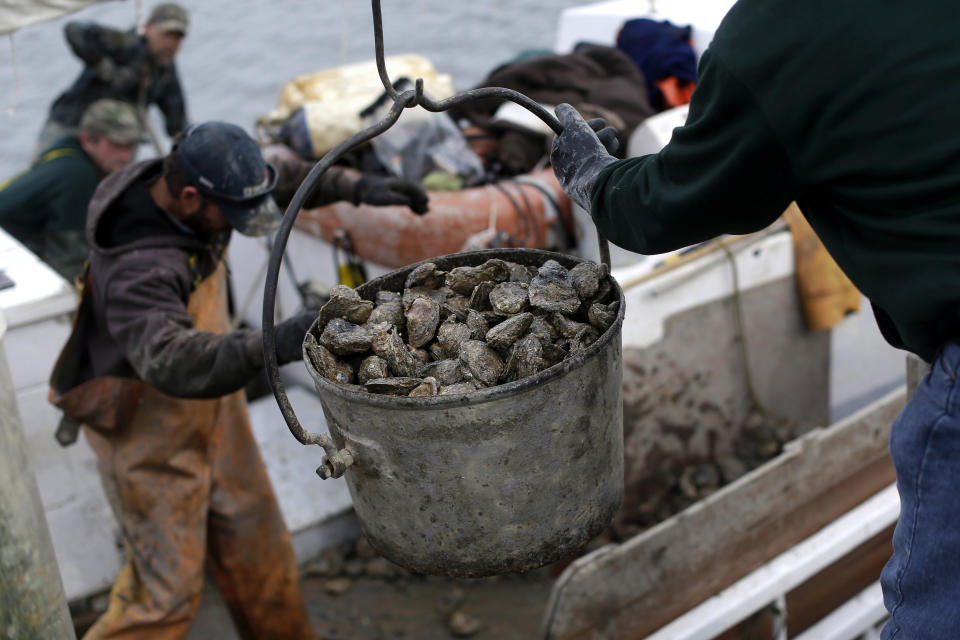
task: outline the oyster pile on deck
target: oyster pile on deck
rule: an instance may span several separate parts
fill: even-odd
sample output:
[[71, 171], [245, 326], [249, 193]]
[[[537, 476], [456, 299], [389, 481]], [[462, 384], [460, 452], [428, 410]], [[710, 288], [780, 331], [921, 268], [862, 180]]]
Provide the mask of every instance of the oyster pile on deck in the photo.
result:
[[551, 259], [537, 269], [493, 258], [476, 267], [457, 267], [445, 272], [432, 263], [423, 263], [407, 276], [403, 292], [379, 291], [374, 302], [362, 300], [357, 292], [343, 285], [333, 288], [329, 302], [320, 311], [318, 325], [307, 338], [307, 355], [316, 370], [332, 382], [361, 387], [372, 393], [401, 396], [422, 396], [470, 392], [531, 376], [590, 346], [617, 318], [619, 301], [613, 298], [613, 289], [605, 269], [592, 262], [583, 262], [569, 270]]

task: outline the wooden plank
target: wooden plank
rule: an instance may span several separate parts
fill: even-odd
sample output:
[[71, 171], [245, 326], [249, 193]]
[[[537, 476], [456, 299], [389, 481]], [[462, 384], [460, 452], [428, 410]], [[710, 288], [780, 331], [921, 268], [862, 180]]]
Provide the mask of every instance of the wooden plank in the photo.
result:
[[883, 567], [892, 555], [892, 536], [894, 527], [892, 526], [875, 536], [849, 554], [800, 585], [786, 596], [788, 613], [787, 624], [789, 637], [793, 638], [809, 628], [832, 612], [842, 603], [854, 598], [865, 589], [878, 580]]
[[[825, 636], [824, 629], [839, 630], [830, 628], [831, 620], [842, 619], [851, 624], [847, 619], [860, 610], [871, 620], [880, 620], [884, 612], [880, 601], [880, 614], [876, 614], [876, 603], [866, 598], [863, 591], [872, 585], [879, 587], [877, 580], [883, 567], [892, 554], [892, 537], [893, 527], [891, 526], [864, 543], [799, 586], [786, 594], [788, 637], [809, 640], [820, 640]], [[716, 636], [715, 640], [772, 640], [772, 620], [768, 608], [764, 608], [743, 622]], [[854, 639], [858, 634], [853, 632], [846, 640]], [[854, 628], [863, 629], [854, 621]], [[840, 611], [845, 608], [851, 610], [846, 612]]]
[[879, 638], [879, 634], [870, 633], [885, 619], [887, 613], [883, 604], [882, 589], [879, 581], [875, 581], [822, 620], [799, 636], [789, 636], [798, 640], [850, 640], [872, 638]]
[[732, 627], [781, 598], [786, 593], [852, 552], [861, 544], [890, 526], [895, 522], [899, 512], [899, 502], [896, 486], [892, 484], [743, 578], [683, 614], [649, 636], [646, 640], [711, 640], [719, 632]]
[[810, 535], [894, 481], [895, 477], [887, 448], [890, 425], [906, 401], [903, 388], [829, 428], [818, 429], [789, 444], [780, 456], [683, 512], [620, 545], [609, 545], [577, 560], [561, 575], [554, 587], [542, 625], [541, 637], [553, 640], [572, 638], [607, 639], [643, 638]]

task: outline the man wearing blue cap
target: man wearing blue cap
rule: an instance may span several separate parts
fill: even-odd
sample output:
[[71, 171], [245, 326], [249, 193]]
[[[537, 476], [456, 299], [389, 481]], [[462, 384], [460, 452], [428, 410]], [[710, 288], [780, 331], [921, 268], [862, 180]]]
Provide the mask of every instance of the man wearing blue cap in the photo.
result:
[[[84, 638], [181, 638], [186, 634], [200, 604], [205, 566], [210, 566], [243, 637], [263, 639], [313, 638], [301, 594], [294, 551], [250, 427], [243, 387], [264, 367], [260, 330], [230, 330], [223, 256], [232, 229], [247, 235], [263, 235], [277, 226], [281, 214], [271, 194], [277, 179], [275, 168], [264, 161], [257, 143], [238, 127], [219, 121], [188, 127], [167, 157], [134, 164], [105, 178], [95, 194], [88, 213], [86, 234], [91, 250], [89, 273], [74, 329], [51, 378], [51, 399], [74, 423], [80, 423], [97, 456], [104, 485], [122, 527], [129, 559], [114, 584], [108, 609]], [[302, 359], [301, 341], [316, 314], [307, 311], [276, 326], [277, 356], [280, 364]]]

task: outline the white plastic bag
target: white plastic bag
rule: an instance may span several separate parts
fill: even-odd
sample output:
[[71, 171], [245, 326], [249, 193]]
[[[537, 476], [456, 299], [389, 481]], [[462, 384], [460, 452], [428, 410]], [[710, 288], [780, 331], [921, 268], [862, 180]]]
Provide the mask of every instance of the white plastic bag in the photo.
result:
[[[418, 183], [431, 172], [438, 171], [461, 178], [464, 188], [484, 181], [485, 170], [481, 159], [472, 151], [465, 137], [450, 116], [444, 112], [434, 113], [419, 107], [405, 109], [396, 124], [370, 141], [379, 162], [395, 175], [409, 181]], [[379, 121], [390, 109], [392, 101], [382, 99], [364, 112], [367, 126]], [[395, 84], [400, 93], [410, 87], [409, 83], [402, 80]]]

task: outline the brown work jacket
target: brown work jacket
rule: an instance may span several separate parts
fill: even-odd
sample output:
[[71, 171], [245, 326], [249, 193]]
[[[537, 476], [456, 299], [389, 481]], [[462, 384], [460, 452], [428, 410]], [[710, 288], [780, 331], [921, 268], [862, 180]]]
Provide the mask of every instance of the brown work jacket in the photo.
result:
[[[149, 181], [159, 174], [160, 162], [156, 160], [134, 164], [107, 177], [96, 192], [89, 208], [86, 233], [91, 254], [73, 330], [56, 364], [50, 382], [50, 400], [75, 421], [104, 429], [113, 428], [131, 414], [144, 384], [176, 398], [216, 398], [241, 388], [263, 367], [260, 331], [247, 329], [223, 333], [198, 330], [188, 309], [191, 293], [220, 266], [228, 236], [208, 243], [185, 231], [150, 235], [152, 199], [132, 208], [123, 195], [139, 181]], [[118, 245], [110, 243], [112, 225], [126, 224], [138, 229], [142, 221], [143, 236]]]

